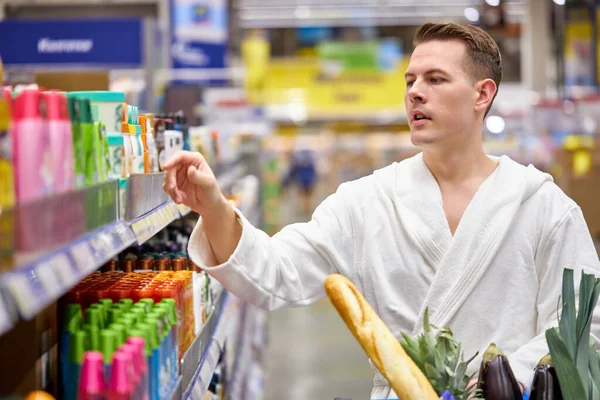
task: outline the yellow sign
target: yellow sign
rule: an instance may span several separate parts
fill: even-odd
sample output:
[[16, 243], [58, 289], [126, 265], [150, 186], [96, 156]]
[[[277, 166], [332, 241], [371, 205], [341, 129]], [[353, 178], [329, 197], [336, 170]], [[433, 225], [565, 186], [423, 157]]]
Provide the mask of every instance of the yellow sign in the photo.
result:
[[408, 58], [404, 58], [395, 69], [390, 71], [369, 70], [365, 71], [345, 71], [327, 74], [317, 60], [272, 60], [269, 66], [262, 92], [249, 93], [250, 98], [268, 107], [280, 107], [294, 113], [304, 114], [305, 118], [328, 116], [346, 116], [371, 115], [378, 112], [404, 113], [404, 104], [405, 84], [404, 73], [408, 64]]

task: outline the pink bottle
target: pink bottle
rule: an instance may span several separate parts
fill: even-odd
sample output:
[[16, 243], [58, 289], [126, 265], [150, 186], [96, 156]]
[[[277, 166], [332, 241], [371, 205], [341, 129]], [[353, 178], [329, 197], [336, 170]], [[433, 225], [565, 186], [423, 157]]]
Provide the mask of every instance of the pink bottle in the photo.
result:
[[132, 359], [130, 354], [125, 352], [118, 351], [114, 354], [110, 374], [110, 378], [106, 400], [133, 400], [133, 388], [131, 384], [132, 370]]
[[75, 184], [74, 181], [74, 160], [72, 131], [68, 108], [66, 94], [56, 91], [43, 92], [43, 97], [47, 112], [50, 146], [51, 150], [54, 179], [54, 192], [59, 193], [73, 188]]
[[133, 390], [133, 400], [141, 400], [141, 379], [142, 377], [139, 369], [139, 361], [137, 353], [137, 349], [135, 345], [125, 343], [119, 349], [119, 351], [130, 355], [132, 360], [131, 365], [132, 366], [131, 370], [132, 376], [130, 380]]
[[80, 375], [77, 400], [103, 400], [106, 388], [104, 380], [104, 372], [103, 355], [101, 352], [93, 351], [84, 353], [84, 357]]
[[52, 161], [47, 121], [45, 119], [45, 108], [41, 94], [38, 89], [25, 89], [17, 95], [13, 103], [13, 152], [16, 200], [20, 203], [38, 199], [53, 192], [53, 182]]
[[126, 343], [135, 347], [136, 353], [136, 358], [137, 362], [134, 362], [135, 368], [138, 372], [140, 376], [140, 384], [141, 400], [147, 400], [149, 397], [148, 368], [145, 353], [145, 340], [140, 337], [131, 337], [127, 339]]

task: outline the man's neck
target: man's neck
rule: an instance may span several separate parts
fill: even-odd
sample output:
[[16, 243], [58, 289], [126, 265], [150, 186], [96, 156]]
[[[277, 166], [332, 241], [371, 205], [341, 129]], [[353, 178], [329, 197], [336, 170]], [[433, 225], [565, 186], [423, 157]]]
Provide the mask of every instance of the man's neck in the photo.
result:
[[472, 179], [484, 180], [496, 169], [498, 162], [489, 158], [485, 153], [480, 144], [472, 148], [464, 147], [459, 151], [424, 151], [423, 158], [425, 163], [439, 184], [459, 184]]

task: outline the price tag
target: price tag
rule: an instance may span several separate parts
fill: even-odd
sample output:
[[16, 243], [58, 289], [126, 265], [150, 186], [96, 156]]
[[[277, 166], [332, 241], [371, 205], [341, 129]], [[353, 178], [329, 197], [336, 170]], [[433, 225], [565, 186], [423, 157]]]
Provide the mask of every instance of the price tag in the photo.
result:
[[87, 241], [83, 241], [72, 247], [70, 252], [75, 262], [75, 264], [78, 270], [86, 274], [94, 267], [95, 261], [91, 250]]
[[50, 259], [50, 264], [51, 264], [55, 274], [58, 278], [64, 287], [68, 289], [74, 286], [80, 280], [80, 276], [75, 269], [72, 264], [69, 258], [66, 254], [60, 253]]
[[57, 299], [62, 293], [64, 288], [54, 270], [52, 266], [49, 262], [42, 262], [36, 266], [35, 271], [37, 277], [49, 298], [53, 300]]
[[102, 260], [105, 256], [111, 250], [107, 248], [108, 246], [101, 234], [98, 234], [89, 239], [88, 243], [94, 255], [94, 260]]
[[143, 234], [146, 229], [146, 227], [145, 220], [143, 219], [134, 223], [132, 226], [133, 231], [138, 239], [139, 241], [139, 237]]
[[39, 295], [31, 285], [27, 276], [22, 274], [13, 274], [8, 281], [8, 288], [16, 302], [23, 317], [28, 318], [34, 317], [39, 308], [37, 303], [41, 300]]

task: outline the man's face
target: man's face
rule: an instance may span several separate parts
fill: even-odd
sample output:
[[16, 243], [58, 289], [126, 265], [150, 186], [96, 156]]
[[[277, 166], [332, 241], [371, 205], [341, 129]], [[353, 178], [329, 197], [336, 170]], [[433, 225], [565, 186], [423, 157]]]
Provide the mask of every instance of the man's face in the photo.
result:
[[480, 117], [476, 113], [475, 104], [478, 94], [472, 81], [465, 70], [465, 59], [467, 55], [466, 45], [459, 41], [430, 41], [418, 45], [412, 54], [406, 74], [406, 85], [405, 106], [411, 133], [411, 139], [414, 145], [425, 148], [434, 148], [441, 150], [452, 144], [459, 144], [473, 135], [474, 128], [481, 124]]

